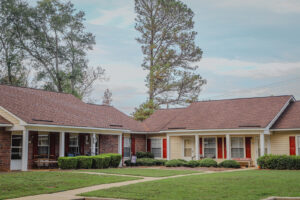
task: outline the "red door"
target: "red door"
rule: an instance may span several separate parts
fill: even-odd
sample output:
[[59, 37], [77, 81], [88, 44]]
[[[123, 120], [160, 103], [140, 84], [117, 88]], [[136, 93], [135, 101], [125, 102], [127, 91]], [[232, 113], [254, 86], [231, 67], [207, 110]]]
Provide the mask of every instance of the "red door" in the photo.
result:
[[163, 139], [163, 158], [167, 158], [167, 139]]
[[296, 155], [296, 147], [295, 136], [291, 136], [289, 137], [290, 149], [290, 155]]
[[132, 155], [135, 155], [136, 154], [135, 149], [135, 138], [132, 134], [131, 139], [131, 149]]
[[227, 158], [227, 154], [226, 143], [226, 138], [224, 138], [224, 158], [226, 159]]
[[247, 137], [245, 138], [246, 152], [246, 158], [251, 158], [251, 137]]
[[222, 138], [218, 137], [220, 138], [217, 138], [218, 148], [218, 158], [221, 159], [223, 158], [223, 153], [222, 142]]
[[199, 138], [199, 147], [200, 145], [199, 152], [201, 156], [203, 153], [203, 149], [202, 138]]

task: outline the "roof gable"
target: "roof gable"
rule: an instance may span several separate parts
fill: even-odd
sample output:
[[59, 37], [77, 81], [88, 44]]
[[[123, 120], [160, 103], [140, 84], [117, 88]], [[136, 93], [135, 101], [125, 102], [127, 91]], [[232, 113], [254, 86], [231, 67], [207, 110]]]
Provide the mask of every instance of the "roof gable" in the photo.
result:
[[272, 129], [295, 129], [300, 128], [300, 101], [295, 101], [297, 102], [292, 102], [282, 115], [272, 127]]

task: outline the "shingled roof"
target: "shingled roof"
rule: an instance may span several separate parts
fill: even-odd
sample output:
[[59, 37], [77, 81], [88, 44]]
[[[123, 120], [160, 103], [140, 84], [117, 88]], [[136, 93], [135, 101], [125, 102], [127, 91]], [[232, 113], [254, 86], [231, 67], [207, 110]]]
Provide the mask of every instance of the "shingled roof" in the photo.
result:
[[284, 106], [293, 96], [271, 96], [269, 97], [262, 97], [248, 98], [232, 99], [205, 101], [195, 102], [186, 108], [182, 109], [158, 110], [148, 119], [144, 123], [146, 124], [149, 131], [184, 129], [188, 130], [225, 129], [252, 129], [265, 128], [276, 116]]
[[277, 121], [272, 128], [273, 129], [293, 129], [300, 128], [300, 101], [297, 101], [290, 104], [290, 105], [282, 115]]
[[32, 124], [59, 125], [65, 126], [86, 127], [101, 128], [137, 130], [142, 129], [142, 125], [138, 122], [111, 106], [97, 105], [84, 103], [79, 99], [70, 94], [60, 93], [28, 88], [16, 87], [4, 85], [0, 85], [0, 93], [2, 97], [0, 100], [0, 105], [27, 123]]

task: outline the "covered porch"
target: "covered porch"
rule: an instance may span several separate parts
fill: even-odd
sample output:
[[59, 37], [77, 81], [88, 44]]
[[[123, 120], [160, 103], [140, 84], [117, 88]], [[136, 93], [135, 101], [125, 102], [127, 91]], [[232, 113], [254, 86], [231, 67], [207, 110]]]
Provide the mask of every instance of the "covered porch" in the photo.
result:
[[18, 170], [27, 171], [28, 169], [39, 168], [57, 168], [57, 161], [59, 157], [71, 157], [83, 155], [97, 155], [103, 153], [122, 153], [122, 132], [117, 130], [95, 130], [91, 133], [90, 130], [70, 130], [66, 129], [62, 131], [58, 131], [55, 129], [35, 128], [27, 128], [22, 131], [11, 131], [11, 153], [10, 170]]
[[256, 166], [256, 161], [258, 157], [267, 153], [270, 153], [270, 134], [263, 132], [261, 133], [230, 133], [226, 134], [222, 133], [213, 133], [209, 134], [205, 133], [195, 133], [191, 134], [187, 133], [177, 134], [167, 134], [167, 141], [168, 151], [167, 160], [175, 159], [196, 160], [207, 158], [212, 158], [218, 162], [222, 162], [224, 160], [235, 160], [246, 166]]

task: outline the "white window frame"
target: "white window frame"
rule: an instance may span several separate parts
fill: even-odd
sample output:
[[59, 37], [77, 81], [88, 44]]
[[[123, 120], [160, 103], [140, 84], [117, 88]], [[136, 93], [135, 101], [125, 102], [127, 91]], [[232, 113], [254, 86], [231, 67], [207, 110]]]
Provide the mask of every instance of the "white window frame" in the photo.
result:
[[215, 153], [216, 157], [212, 159], [217, 159], [218, 157], [218, 152], [217, 147], [218, 149], [217, 142], [217, 137], [215, 136], [209, 136], [207, 137], [202, 137], [202, 149], [203, 155], [202, 153], [203, 158], [207, 158], [205, 156], [205, 146], [204, 142], [205, 138], [215, 138]]
[[159, 137], [152, 137], [151, 139], [150, 137], [151, 143], [151, 153], [153, 153], [152, 150], [152, 144], [153, 144], [152, 140], [160, 140], [161, 142], [161, 148], [160, 146], [161, 150], [161, 156], [159, 157], [153, 157], [156, 159], [161, 159], [163, 156], [163, 139]]
[[[41, 155], [39, 151], [39, 147], [47, 147], [48, 151], [47, 159], [48, 157], [49, 159], [50, 149], [50, 139], [48, 134], [38, 134], [38, 154]], [[43, 137], [47, 137], [48, 139], [48, 144], [47, 145], [43, 144], [39, 144], [40, 138], [42, 138]]]
[[299, 141], [300, 135], [296, 135], [296, 155], [300, 155], [299, 153], [300, 147]]
[[[131, 139], [130, 137], [124, 137], [124, 148], [123, 146], [124, 150], [124, 158], [130, 158], [131, 154]], [[127, 156], [125, 156], [125, 143], [125, 139], [128, 139], [129, 141], [129, 147], [126, 147], [127, 148], [129, 148], [130, 149], [129, 153], [129, 157]]]
[[[10, 151], [11, 155], [10, 156], [10, 160], [22, 160], [23, 153], [22, 155], [23, 149], [23, 136], [20, 134], [11, 134], [11, 138], [10, 143], [11, 147]], [[13, 136], [20, 136], [21, 138], [21, 142], [20, 146], [12, 146], [12, 140]], [[12, 150], [13, 148], [16, 149], [21, 149], [20, 154], [21, 152], [20, 159], [12, 159], [12, 154], [13, 154]]]
[[[70, 135], [69, 138], [69, 148], [75, 148], [73, 147], [77, 148], [78, 152], [76, 153], [80, 153], [79, 144], [79, 135]], [[70, 143], [71, 137], [77, 137], [77, 145], [71, 145]]]
[[[245, 136], [231, 136], [230, 139], [230, 148], [231, 158], [234, 159], [246, 159], [246, 149]], [[244, 156], [243, 158], [233, 158], [232, 155], [232, 145], [231, 138], [243, 138], [243, 142]]]
[[191, 156], [190, 157], [186, 157], [184, 153], [185, 153], [185, 140], [190, 140], [191, 143], [193, 143], [192, 138], [188, 138], [184, 137], [186, 138], [182, 138], [182, 157], [185, 158], [193, 158], [194, 154], [193, 156], [195, 149], [193, 148], [193, 144], [191, 144]]

